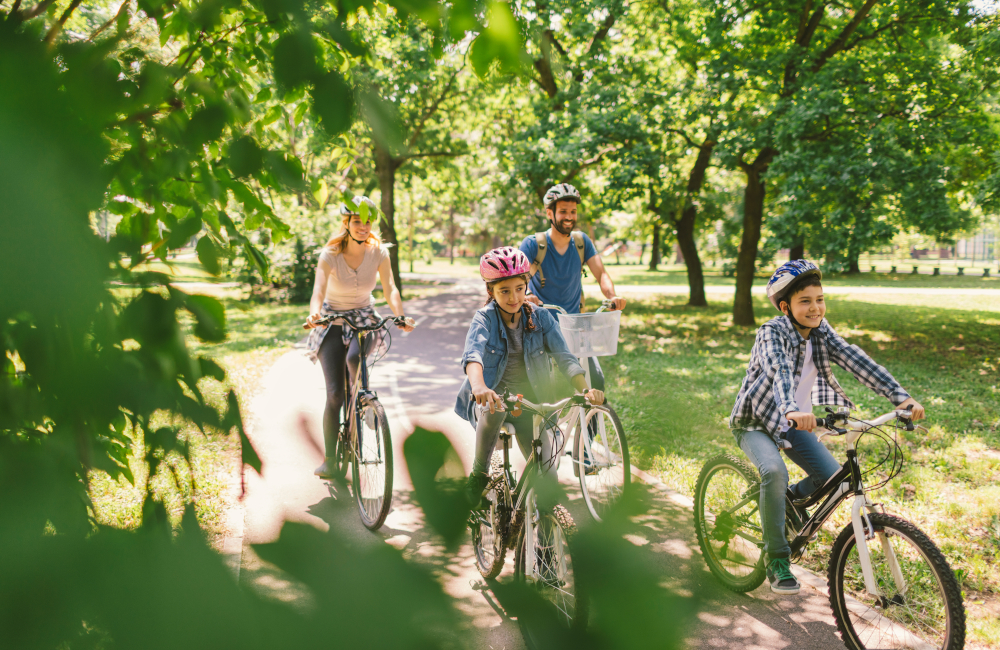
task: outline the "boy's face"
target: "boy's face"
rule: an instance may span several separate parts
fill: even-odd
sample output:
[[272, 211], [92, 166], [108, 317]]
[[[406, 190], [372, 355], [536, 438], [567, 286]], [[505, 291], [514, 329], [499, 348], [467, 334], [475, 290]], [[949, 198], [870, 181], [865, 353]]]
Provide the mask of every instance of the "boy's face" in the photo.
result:
[[494, 298], [500, 307], [505, 311], [509, 313], [517, 312], [525, 302], [526, 281], [521, 277], [504, 279], [493, 286], [493, 294]]
[[826, 312], [826, 307], [822, 287], [818, 286], [810, 286], [793, 294], [781, 303], [782, 310], [786, 315], [790, 312], [794, 319], [804, 327], [811, 328], [819, 327]]
[[554, 210], [547, 209], [547, 215], [553, 226], [558, 232], [564, 235], [569, 235], [577, 223], [578, 207], [576, 201], [562, 200], [556, 203]]

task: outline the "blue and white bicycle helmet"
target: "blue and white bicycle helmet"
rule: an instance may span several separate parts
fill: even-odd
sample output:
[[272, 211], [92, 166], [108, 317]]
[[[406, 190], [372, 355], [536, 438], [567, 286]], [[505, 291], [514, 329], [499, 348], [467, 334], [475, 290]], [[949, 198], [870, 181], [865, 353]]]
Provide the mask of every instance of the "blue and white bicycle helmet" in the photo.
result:
[[767, 285], [767, 296], [775, 308], [781, 311], [779, 305], [790, 286], [799, 279], [813, 275], [823, 278], [821, 272], [817, 266], [808, 260], [794, 260], [784, 264], [777, 269], [770, 279]]
[[546, 207], [552, 206], [556, 202], [563, 200], [573, 201], [577, 203], [581, 203], [581, 196], [578, 190], [573, 186], [567, 183], [560, 183], [550, 188], [546, 193], [544, 197], [543, 202]]

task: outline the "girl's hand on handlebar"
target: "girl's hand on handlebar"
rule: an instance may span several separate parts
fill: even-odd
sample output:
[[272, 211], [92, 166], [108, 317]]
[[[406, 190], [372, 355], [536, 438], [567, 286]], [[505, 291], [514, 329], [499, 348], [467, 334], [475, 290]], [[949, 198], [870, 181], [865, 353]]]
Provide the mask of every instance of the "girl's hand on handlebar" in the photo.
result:
[[802, 412], [794, 411], [786, 414], [786, 418], [792, 426], [799, 430], [811, 432], [816, 428], [816, 417], [810, 412]]
[[924, 407], [913, 398], [909, 398], [897, 407], [898, 409], [911, 411], [913, 421], [924, 419], [925, 415]]
[[600, 405], [604, 403], [604, 395], [603, 391], [596, 389], [588, 389], [584, 394], [587, 400], [593, 405]]
[[485, 407], [488, 406], [491, 414], [499, 410], [503, 410], [503, 400], [501, 396], [491, 389], [483, 385], [481, 388], [472, 387], [473, 396], [477, 404]]
[[412, 332], [415, 328], [415, 322], [413, 318], [406, 317], [401, 323], [397, 323], [398, 328], [405, 332]]
[[322, 317], [320, 313], [312, 313], [307, 319], [303, 326], [304, 329], [312, 329], [318, 327], [326, 327], [326, 325], [322, 325], [318, 326], [314, 323]]

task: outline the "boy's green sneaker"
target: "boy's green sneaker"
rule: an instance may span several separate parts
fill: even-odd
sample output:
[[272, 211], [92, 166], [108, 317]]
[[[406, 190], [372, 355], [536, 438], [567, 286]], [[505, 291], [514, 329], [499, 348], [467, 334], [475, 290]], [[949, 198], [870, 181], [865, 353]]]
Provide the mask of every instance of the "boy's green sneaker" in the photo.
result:
[[782, 594], [797, 594], [800, 590], [800, 584], [790, 570], [790, 561], [786, 558], [775, 558], [770, 560], [767, 567], [766, 572], [772, 592]]

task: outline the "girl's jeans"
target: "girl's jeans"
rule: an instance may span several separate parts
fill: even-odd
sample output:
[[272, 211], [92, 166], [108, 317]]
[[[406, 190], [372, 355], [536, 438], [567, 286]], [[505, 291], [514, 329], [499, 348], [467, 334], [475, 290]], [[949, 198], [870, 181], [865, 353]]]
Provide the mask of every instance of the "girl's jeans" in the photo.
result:
[[[790, 557], [790, 548], [785, 536], [785, 521], [786, 491], [789, 479], [787, 469], [774, 439], [765, 432], [751, 430], [737, 433], [738, 444], [758, 470], [761, 478], [760, 493], [760, 512], [766, 552], [771, 559]], [[796, 429], [788, 429], [786, 438], [793, 448], [784, 450], [788, 456], [809, 475], [789, 489], [794, 499], [804, 498], [820, 487], [841, 468], [840, 464], [814, 434]]]

